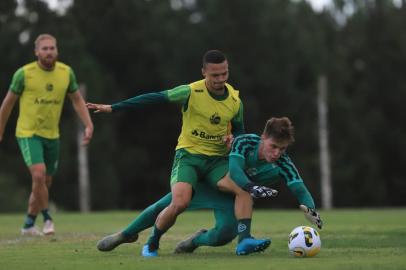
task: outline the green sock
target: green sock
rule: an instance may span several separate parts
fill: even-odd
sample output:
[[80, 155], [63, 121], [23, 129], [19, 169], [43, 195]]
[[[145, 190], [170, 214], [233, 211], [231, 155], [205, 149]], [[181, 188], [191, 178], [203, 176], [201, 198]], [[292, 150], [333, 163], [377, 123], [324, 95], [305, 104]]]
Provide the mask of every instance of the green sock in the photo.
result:
[[143, 210], [123, 231], [123, 234], [127, 237], [133, 236], [150, 227], [154, 226], [157, 217], [162, 210], [170, 204], [171, 200], [171, 194], [168, 194], [152, 205]]
[[152, 207], [148, 207], [141, 213], [123, 230], [123, 234], [128, 237], [136, 234], [139, 233], [144, 230], [153, 226], [156, 220], [157, 215], [153, 209]]
[[247, 238], [252, 237], [250, 233], [251, 227], [251, 219], [242, 219], [238, 220], [238, 242], [240, 242], [244, 239]]
[[34, 226], [35, 222], [37, 216], [35, 215], [27, 214], [26, 217], [23, 228], [26, 229]]
[[40, 212], [42, 213], [44, 222], [48, 220], [52, 220], [52, 219], [49, 213], [49, 209], [44, 209]]
[[217, 229], [211, 229], [205, 233], [201, 234], [197, 237], [192, 240], [192, 242], [195, 246], [199, 247], [200, 246], [218, 246], [218, 243], [222, 241], [218, 238], [219, 235], [216, 230]]
[[155, 222], [156, 218], [156, 215], [154, 215], [147, 208], [125, 228], [122, 232], [123, 235], [128, 238], [133, 236], [148, 228], [153, 226]]
[[159, 242], [161, 237], [166, 231], [161, 230], [156, 227], [156, 224], [155, 224], [153, 229], [151, 235], [148, 240], [147, 243], [149, 246], [150, 251], [153, 251], [158, 249], [159, 247]]

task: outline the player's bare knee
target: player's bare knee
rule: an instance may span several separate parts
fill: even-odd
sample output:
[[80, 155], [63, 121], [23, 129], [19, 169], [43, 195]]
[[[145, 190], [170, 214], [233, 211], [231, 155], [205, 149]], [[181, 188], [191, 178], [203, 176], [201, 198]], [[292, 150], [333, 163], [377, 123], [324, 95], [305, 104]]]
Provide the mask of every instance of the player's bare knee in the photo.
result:
[[183, 201], [179, 201], [175, 202], [172, 202], [169, 206], [169, 207], [173, 213], [179, 214], [183, 212], [188, 206], [189, 202]]
[[46, 184], [46, 182], [45, 171], [39, 170], [32, 170], [31, 173], [33, 184]]
[[53, 180], [52, 176], [48, 176], [47, 174], [46, 179], [46, 185], [49, 189], [51, 186], [53, 181], [51, 180]]

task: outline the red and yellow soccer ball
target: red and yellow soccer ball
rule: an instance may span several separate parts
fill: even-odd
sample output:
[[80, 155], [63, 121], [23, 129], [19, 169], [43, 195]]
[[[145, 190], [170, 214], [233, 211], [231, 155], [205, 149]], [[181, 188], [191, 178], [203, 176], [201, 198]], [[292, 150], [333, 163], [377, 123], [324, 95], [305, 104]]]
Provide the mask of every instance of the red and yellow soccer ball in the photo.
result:
[[289, 235], [289, 239], [288, 243], [289, 251], [294, 257], [312, 257], [319, 253], [321, 246], [321, 242], [319, 233], [313, 228], [308, 226], [299, 226], [294, 229]]

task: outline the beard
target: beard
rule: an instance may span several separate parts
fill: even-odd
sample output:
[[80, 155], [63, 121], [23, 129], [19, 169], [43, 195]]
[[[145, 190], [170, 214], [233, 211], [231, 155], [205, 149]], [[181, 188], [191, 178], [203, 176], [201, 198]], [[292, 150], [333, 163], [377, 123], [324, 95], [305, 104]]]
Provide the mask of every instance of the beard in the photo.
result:
[[41, 65], [48, 69], [52, 69], [55, 65], [56, 60], [57, 62], [57, 57], [51, 56], [47, 56], [43, 58], [38, 59], [40, 60], [38, 61], [42, 64]]

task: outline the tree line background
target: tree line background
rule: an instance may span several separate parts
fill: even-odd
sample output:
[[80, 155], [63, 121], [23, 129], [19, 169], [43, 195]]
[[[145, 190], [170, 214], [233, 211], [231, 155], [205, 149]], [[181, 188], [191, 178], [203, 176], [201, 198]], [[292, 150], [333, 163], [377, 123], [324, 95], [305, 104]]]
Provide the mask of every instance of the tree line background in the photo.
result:
[[[123, 0], [102, 0], [76, 1], [62, 13], [51, 9], [41, 0], [24, 0], [20, 6], [14, 0], [1, 0], [0, 5], [0, 95], [2, 100], [6, 94], [13, 74], [19, 67], [34, 60], [33, 42], [38, 34], [46, 32], [57, 36], [60, 60], [72, 66], [79, 82], [87, 85], [87, 100], [96, 103], [112, 103], [147, 92], [160, 91], [201, 79], [201, 60], [203, 53], [209, 49], [220, 49], [228, 56], [230, 67], [230, 83], [237, 88], [244, 103], [246, 131], [252, 133], [261, 133], [266, 120], [272, 116], [289, 116], [296, 127], [296, 142], [288, 150], [317, 204], [320, 205], [320, 184], [317, 109], [317, 81], [320, 75], [327, 75], [329, 91], [329, 129], [334, 207], [401, 206], [406, 204], [406, 184], [404, 172], [406, 161], [406, 123], [405, 118], [406, 86], [406, 1], [372, 0], [335, 0], [333, 6], [317, 13], [305, 1], [269, 0]], [[169, 191], [169, 175], [181, 122], [180, 109], [174, 105], [159, 105], [143, 109], [108, 115], [92, 115], [96, 132], [89, 148], [92, 209], [138, 209], [147, 206]], [[14, 135], [17, 112], [15, 108], [6, 128], [4, 139], [0, 146], [0, 212], [25, 210], [31, 186], [30, 176], [23, 162]], [[70, 102], [66, 102], [61, 123], [61, 148], [60, 167], [50, 194], [50, 199], [61, 209], [78, 210], [76, 118]], [[296, 202], [284, 185], [279, 185], [280, 196], [273, 200], [258, 203], [263, 207], [296, 207]]]

